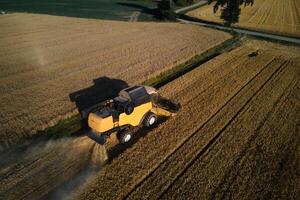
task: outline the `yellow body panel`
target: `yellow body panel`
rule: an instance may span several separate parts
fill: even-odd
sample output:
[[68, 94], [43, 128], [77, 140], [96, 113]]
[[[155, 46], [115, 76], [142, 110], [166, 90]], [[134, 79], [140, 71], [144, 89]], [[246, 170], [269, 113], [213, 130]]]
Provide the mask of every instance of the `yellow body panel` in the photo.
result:
[[101, 117], [93, 113], [90, 113], [88, 119], [88, 123], [89, 127], [98, 132], [102, 133], [111, 129], [115, 126], [114, 125], [112, 116], [109, 116], [105, 118], [101, 118]]
[[120, 114], [119, 119], [119, 126], [121, 126], [129, 124], [133, 126], [138, 126], [140, 123], [143, 117], [147, 112], [151, 110], [153, 106], [151, 101], [147, 103], [143, 104], [134, 108], [133, 112], [129, 115], [128, 115], [124, 113]]
[[112, 129], [115, 127], [120, 126], [126, 125], [137, 126], [139, 125], [141, 121], [145, 114], [149, 112], [153, 107], [152, 101], [147, 103], [143, 104], [134, 108], [133, 112], [129, 115], [125, 113], [121, 113], [119, 116], [119, 121], [114, 123], [113, 124], [113, 120], [112, 116], [109, 116], [105, 118], [103, 118], [94, 113], [90, 113], [88, 119], [88, 124], [90, 128], [99, 133], [102, 133]]

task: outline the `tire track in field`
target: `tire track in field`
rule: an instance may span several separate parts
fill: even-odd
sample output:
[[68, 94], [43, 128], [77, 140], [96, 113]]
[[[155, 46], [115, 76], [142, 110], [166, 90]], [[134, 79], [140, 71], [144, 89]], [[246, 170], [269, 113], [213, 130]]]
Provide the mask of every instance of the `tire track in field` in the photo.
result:
[[[281, 173], [277, 173], [271, 182], [274, 183], [273, 187], [270, 189], [274, 192], [270, 195], [272, 199], [285, 199], [283, 198], [292, 199], [300, 199], [300, 195], [299, 191], [300, 185], [300, 164], [299, 160], [300, 150], [300, 140], [299, 136], [300, 128], [299, 130], [300, 124], [298, 120], [297, 126], [295, 130], [296, 134], [293, 134], [294, 138], [290, 139], [290, 143], [287, 146], [285, 154], [281, 160], [279, 164], [280, 170]], [[299, 95], [297, 101], [300, 102]], [[298, 114], [296, 117], [299, 116], [299, 111]], [[300, 89], [298, 86], [298, 91]], [[267, 195], [264, 196], [267, 198]], [[299, 109], [299, 103], [298, 106]]]
[[263, 16], [262, 17], [262, 18], [258, 24], [266, 24], [266, 23], [272, 12], [273, 6], [274, 8], [275, 3], [274, 3], [270, 6], [265, 7], [267, 8], [267, 11], [265, 11]]
[[[232, 184], [235, 178], [237, 178], [237, 174], [232, 177], [229, 177], [233, 174], [238, 173], [239, 170], [235, 170], [237, 166], [241, 163], [248, 151], [254, 143], [254, 141], [258, 141], [257, 139], [259, 136], [259, 132], [266, 126], [266, 122], [265, 121], [269, 120], [272, 116], [278, 114], [277, 112], [282, 104], [283, 104], [285, 99], [292, 93], [295, 87], [296, 85], [297, 87], [297, 82], [293, 81], [292, 81], [288, 87], [287, 91], [282, 94], [275, 103], [273, 107], [276, 109], [269, 112], [268, 112], [265, 118], [267, 120], [262, 120], [258, 127], [254, 130], [255, 134], [252, 135], [246, 144], [245, 144], [236, 160], [232, 166], [232, 168], [227, 170], [227, 172], [223, 178], [222, 182], [220, 183], [219, 187], [216, 188], [214, 192], [212, 192], [211, 199], [215, 199], [217, 193], [221, 193], [223, 196], [221, 197], [218, 196], [218, 198], [224, 199], [224, 196], [225, 196], [227, 192], [220, 192], [222, 189], [225, 190], [224, 188], [225, 182], [229, 188]], [[226, 188], [227, 191], [229, 189], [227, 188]], [[290, 64], [290, 62], [287, 63]], [[247, 163], [242, 163], [245, 164]]]
[[56, 154], [55, 150], [50, 150], [50, 151], [31, 160], [30, 158], [23, 161], [23, 158], [21, 161], [17, 161], [15, 165], [4, 168], [0, 173], [1, 186], [0, 193], [6, 191], [9, 187], [13, 187], [15, 185], [12, 185], [13, 182], [17, 182], [27, 177], [28, 173], [44, 164], [47, 159], [53, 157], [53, 153]]
[[[77, 174], [88, 166], [90, 161], [92, 150], [95, 143], [85, 136], [81, 138], [72, 138], [58, 142], [52, 141], [52, 145], [50, 149], [46, 145], [37, 148], [33, 148], [28, 154], [29, 154], [41, 151], [42, 155], [34, 155], [33, 158], [34, 158], [33, 162], [29, 164], [31, 158], [28, 155], [23, 161], [22, 156], [12, 168], [4, 169], [5, 172], [1, 178], [0, 193], [1, 199], [39, 199], [66, 181], [71, 177]], [[24, 161], [26, 165], [22, 165]]]
[[[129, 199], [137, 199], [141, 196], [148, 198], [151, 197], [159, 198], [172, 184], [177, 179], [191, 166], [197, 157], [201, 156], [220, 135], [222, 131], [239, 113], [263, 86], [270, 80], [273, 75], [277, 73], [286, 62], [277, 62], [273, 60], [264, 66], [260, 73], [257, 74], [247, 83], [218, 111], [199, 128], [190, 138], [169, 157], [165, 161], [159, 168], [141, 184], [130, 194], [128, 195]], [[161, 181], [161, 174], [165, 175]], [[186, 155], [183, 157], [180, 155]], [[210, 133], [205, 134], [206, 132]]]
[[264, 4], [268, 5], [267, 1], [264, 1], [263, 3], [258, 9], [253, 16], [251, 16], [248, 20], [248, 22], [253, 23], [257, 21], [258, 22], [262, 21], [260, 19], [262, 18], [260, 18], [256, 20], [254, 19], [257, 18], [258, 18], [260, 13], [262, 13], [260, 12], [266, 13], [260, 10], [266, 9], [265, 8]]
[[[297, 100], [296, 96], [299, 89], [299, 79], [298, 82], [292, 82], [290, 89], [279, 100], [278, 105], [274, 105], [275, 109], [268, 114], [266, 122], [261, 124], [256, 131], [256, 133], [243, 148], [235, 163], [235, 167], [228, 171], [222, 182], [213, 194], [212, 198], [229, 199], [233, 197], [236, 198], [243, 197], [252, 198], [256, 195], [258, 199], [266, 194], [254, 194], [246, 188], [253, 188], [264, 185], [265, 188], [269, 186], [268, 181], [273, 184], [274, 183], [279, 182], [277, 177], [280, 176], [280, 170], [273, 170], [279, 165], [285, 165], [279, 163], [285, 163], [285, 157], [289, 155], [294, 155], [290, 148], [295, 148], [299, 141], [299, 137], [296, 131], [289, 130], [291, 122], [295, 121], [299, 115], [299, 105], [296, 112], [289, 112], [295, 108], [295, 103]], [[269, 179], [261, 181], [258, 171], [261, 171], [266, 165], [262, 159], [264, 157], [273, 164], [268, 163], [268, 172], [266, 173], [272, 174]], [[267, 157], [272, 157], [272, 154], [277, 160], [267, 159]], [[272, 199], [274, 198], [266, 197], [266, 199]], [[279, 145], [281, 148], [277, 149]], [[271, 191], [273, 187], [269, 189]]]
[[[246, 106], [242, 111], [223, 132], [221, 137], [205, 152], [205, 154], [197, 158], [193, 165], [187, 169], [187, 170], [164, 194], [163, 198], [176, 198], [180, 197], [183, 198], [186, 194], [190, 198], [194, 197], [207, 199], [217, 186], [221, 183], [222, 179], [228, 170], [228, 168], [234, 167], [234, 163], [239, 153], [239, 147], [243, 147], [249, 140], [253, 134], [256, 134], [255, 130], [264, 122], [269, 113], [274, 107], [279, 100], [286, 91], [286, 90], [290, 90], [289, 86], [295, 79], [297, 75], [297, 68], [294, 66], [288, 66], [277, 76], [275, 75], [258, 93]], [[268, 95], [268, 101], [264, 100]]]
[[295, 15], [296, 17], [294, 19], [295, 24], [299, 26], [300, 22], [300, 12], [299, 5], [298, 7], [296, 1], [298, 0], [293, 0], [292, 2], [293, 6], [291, 6], [291, 7], [295, 8]]

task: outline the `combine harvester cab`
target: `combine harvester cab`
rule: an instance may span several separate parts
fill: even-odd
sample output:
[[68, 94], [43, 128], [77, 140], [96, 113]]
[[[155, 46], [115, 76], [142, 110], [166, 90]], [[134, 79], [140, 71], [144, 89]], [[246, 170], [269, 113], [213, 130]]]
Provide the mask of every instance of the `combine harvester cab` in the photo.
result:
[[179, 104], [174, 103], [167, 99], [161, 97], [154, 88], [147, 86], [133, 86], [120, 91], [118, 96], [113, 99], [108, 100], [99, 104], [99, 106], [88, 115], [88, 124], [92, 131], [88, 136], [100, 144], [104, 144], [107, 138], [113, 133], [117, 133], [117, 137], [121, 143], [125, 143], [131, 140], [134, 131], [138, 128], [153, 126], [157, 121], [158, 117], [169, 117], [174, 116], [180, 107]]

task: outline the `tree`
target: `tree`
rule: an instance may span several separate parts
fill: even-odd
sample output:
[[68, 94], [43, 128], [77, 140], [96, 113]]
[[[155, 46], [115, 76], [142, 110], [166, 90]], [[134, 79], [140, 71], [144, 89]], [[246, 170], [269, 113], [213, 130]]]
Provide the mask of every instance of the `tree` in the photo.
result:
[[174, 12], [175, 5], [173, 1], [174, 0], [162, 0], [158, 2], [158, 9], [160, 13], [160, 17], [163, 19], [175, 20], [176, 16]]
[[[223, 19], [225, 23], [225, 25], [229, 26], [234, 23], [236, 23], [239, 21], [239, 17], [241, 12], [240, 6], [244, 5], [245, 6], [251, 5], [252, 6], [254, 2], [254, 0], [217, 0], [216, 3], [213, 8], [215, 14], [220, 8], [221, 10], [221, 19]], [[208, 0], [209, 4], [212, 3], [212, 0]]]

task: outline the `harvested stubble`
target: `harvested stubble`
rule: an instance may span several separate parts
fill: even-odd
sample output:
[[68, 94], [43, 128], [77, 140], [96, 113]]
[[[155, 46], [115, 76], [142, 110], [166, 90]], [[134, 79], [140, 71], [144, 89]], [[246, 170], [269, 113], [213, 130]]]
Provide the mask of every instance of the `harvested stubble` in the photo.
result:
[[[267, 134], [270, 136], [264, 138], [264, 126], [269, 128], [265, 121], [270, 118], [273, 127], [279, 126], [283, 123], [288, 123], [290, 128], [295, 126], [295, 120], [298, 113], [293, 111], [292, 117], [287, 122], [284, 118], [279, 121], [273, 121], [272, 110], [276, 110], [280, 100], [293, 89], [298, 80], [296, 76], [299, 72], [295, 65], [283, 65], [257, 94], [248, 103], [232, 121], [225, 126], [214, 144], [203, 152], [203, 155], [197, 155], [191, 166], [180, 174], [165, 193], [163, 197], [169, 199], [189, 197], [211, 198], [224, 199], [224, 196], [249, 199], [254, 197], [259, 198], [265, 197], [272, 187], [273, 182], [276, 177], [276, 173], [281, 173], [278, 168], [283, 156], [290, 153], [294, 154], [294, 152], [288, 152], [286, 148], [281, 149], [280, 146], [294, 139], [296, 133], [295, 130], [287, 130], [288, 133], [273, 130]], [[260, 149], [262, 144], [267, 148], [264, 150]], [[241, 184], [239, 179], [244, 180], [244, 185]], [[228, 189], [232, 187], [232, 191], [228, 194]], [[250, 185], [250, 181], [257, 184]], [[274, 151], [270, 151], [266, 149], [273, 149]], [[276, 143], [281, 144], [276, 147]], [[276, 157], [277, 153], [281, 157]], [[265, 100], [268, 95], [268, 101]], [[273, 139], [271, 135], [274, 135]]]
[[[93, 80], [103, 77], [125, 81], [129, 85], [139, 83], [179, 64], [198, 54], [199, 54], [231, 37], [229, 34], [217, 31], [199, 27], [174, 23], [133, 23], [62, 17], [32, 14], [7, 14], [0, 17], [0, 43], [1, 47], [0, 52], [0, 92], [1, 96], [0, 105], [1, 111], [0, 118], [0, 149], [11, 145], [35, 134], [37, 130], [41, 130], [56, 123], [59, 119], [64, 119], [77, 113], [76, 107], [69, 99], [69, 94], [93, 86]], [[98, 93], [107, 92], [108, 88], [100, 88]]]
[[[300, 1], [296, 0], [254, 0], [254, 4], [246, 6], [241, 6], [241, 13], [239, 17], [239, 22], [233, 26], [252, 29], [261, 31], [265, 31], [273, 33], [282, 34], [292, 36], [300, 37]], [[220, 19], [221, 13], [221, 8], [215, 14], [213, 11], [214, 2], [212, 4], [205, 6], [187, 13], [189, 16], [205, 20], [216, 22], [222, 22], [222, 19]]]
[[[182, 109], [178, 115], [170, 119], [148, 134], [102, 169], [85, 189], [78, 191], [78, 199], [102, 199], [111, 198], [118, 199], [126, 197], [134, 199], [165, 197], [177, 198], [206, 197], [221, 197], [226, 194], [227, 189], [236, 190], [239, 184], [235, 184], [236, 174], [242, 172], [234, 166], [250, 163], [260, 169], [260, 173], [253, 178], [248, 178], [256, 185], [253, 190], [247, 188], [243, 191], [250, 195], [263, 195], [269, 191], [268, 187], [264, 190], [263, 184], [271, 185], [275, 177], [282, 172], [275, 167], [271, 167], [265, 177], [262, 173], [268, 169], [268, 164], [275, 164], [282, 163], [284, 168], [289, 167], [275, 156], [281, 150], [276, 144], [286, 144], [295, 139], [295, 149], [297, 146], [299, 137], [295, 132], [296, 120], [299, 115], [299, 103], [294, 103], [289, 108], [290, 117], [277, 124], [288, 123], [290, 133], [286, 134], [287, 137], [276, 136], [269, 142], [263, 140], [272, 138], [257, 137], [251, 138], [270, 124], [279, 128], [273, 120], [272, 110], [282, 110], [284, 105], [280, 103], [292, 91], [294, 97], [299, 90], [298, 85], [299, 77], [299, 48], [288, 47], [265, 42], [251, 41], [245, 43], [242, 47], [218, 57], [174, 81], [161, 89], [162, 93], [182, 104]], [[274, 153], [265, 152], [272, 160], [264, 160], [264, 165], [260, 168], [259, 163], [250, 156], [246, 158], [247, 150], [256, 143], [262, 143], [272, 149]], [[285, 193], [294, 191], [297, 181], [288, 179], [289, 188], [284, 188]], [[257, 57], [248, 57], [251, 52], [259, 50]], [[289, 155], [297, 155], [284, 150], [280, 156]], [[259, 184], [255, 182], [255, 177], [260, 175]], [[262, 152], [256, 151], [257, 156], [265, 156]], [[276, 133], [270, 128], [269, 137]], [[245, 166], [244, 173], [248, 173], [247, 168], [250, 164]], [[294, 168], [299, 164], [294, 163]], [[281, 115], [277, 111], [275, 115]], [[294, 173], [288, 173], [285, 177]], [[237, 194], [239, 198], [244, 196]], [[263, 191], [256, 194], [258, 190]]]
[[0, 195], [1, 199], [36, 199], [43, 196], [82, 170], [87, 168], [89, 164], [94, 144], [90, 139], [85, 137], [86, 138], [67, 139], [63, 139], [55, 141], [50, 141], [45, 144], [42, 144], [35, 147], [20, 155], [10, 155], [15, 156], [14, 163], [11, 164], [5, 167], [0, 170], [0, 177], [1, 181], [0, 188]]

